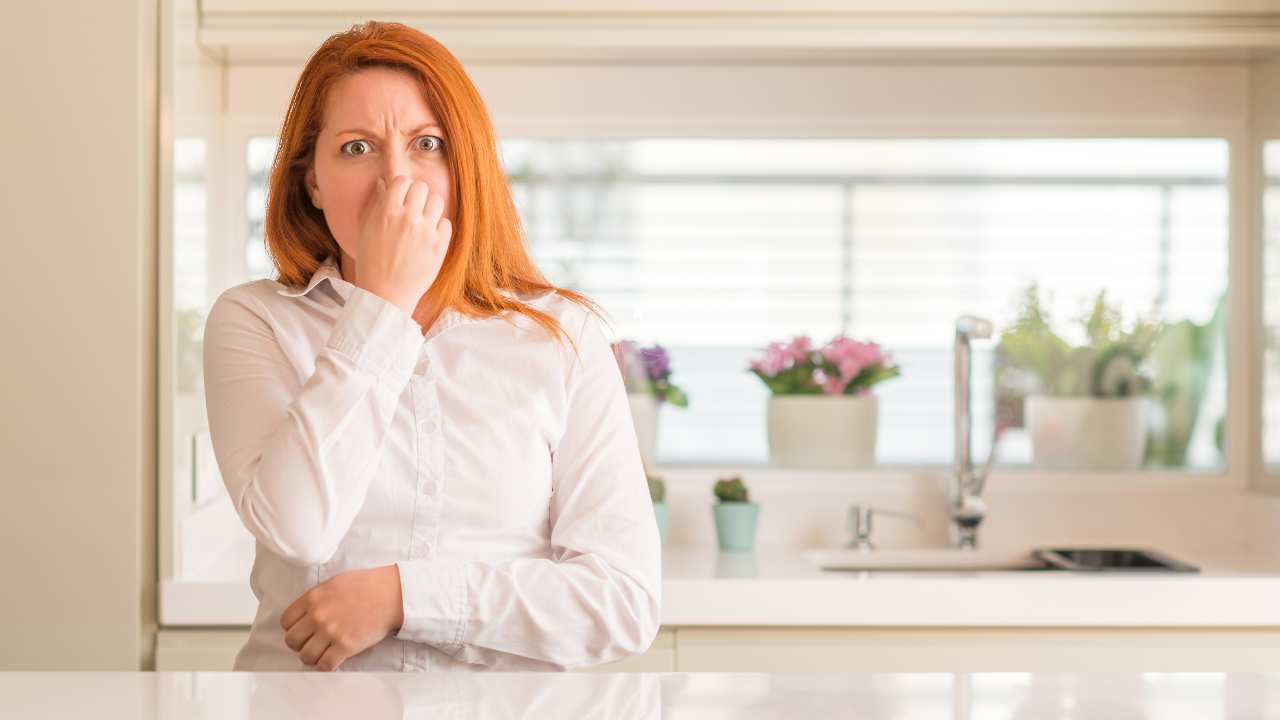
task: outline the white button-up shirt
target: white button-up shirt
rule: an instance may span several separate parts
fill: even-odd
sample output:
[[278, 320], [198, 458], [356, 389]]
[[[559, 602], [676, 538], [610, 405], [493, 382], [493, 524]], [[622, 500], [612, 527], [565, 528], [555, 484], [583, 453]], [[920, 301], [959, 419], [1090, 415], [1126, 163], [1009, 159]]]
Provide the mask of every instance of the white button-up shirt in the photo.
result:
[[624, 386], [601, 319], [554, 292], [523, 300], [556, 318], [577, 344], [581, 362], [571, 349], [523, 314], [475, 319], [448, 308], [427, 332], [401, 308], [344, 280], [331, 256], [301, 290], [263, 279], [233, 287], [220, 295], [209, 312], [204, 337], [204, 372], [210, 434], [218, 465], [234, 506], [257, 546], [249, 583], [260, 604], [247, 642], [235, 659], [234, 670], [312, 670], [285, 643], [279, 615], [306, 590], [341, 572], [395, 564], [400, 574], [404, 620], [400, 630], [344, 662], [339, 670], [564, 670], [616, 660], [646, 651], [658, 631], [661, 571], [658, 533]]

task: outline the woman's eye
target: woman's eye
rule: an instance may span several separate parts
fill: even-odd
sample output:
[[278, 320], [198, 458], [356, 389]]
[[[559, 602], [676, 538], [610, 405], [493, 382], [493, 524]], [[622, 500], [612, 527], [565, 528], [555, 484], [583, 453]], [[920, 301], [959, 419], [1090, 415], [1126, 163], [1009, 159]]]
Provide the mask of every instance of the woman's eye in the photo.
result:
[[[340, 152], [347, 155], [360, 155], [367, 154], [369, 151], [368, 143], [363, 140], [353, 140], [341, 146]], [[353, 149], [359, 147], [363, 148], [357, 152]]]
[[423, 136], [418, 139], [419, 148], [428, 151], [435, 151], [440, 149], [443, 142], [441, 138], [434, 136]]

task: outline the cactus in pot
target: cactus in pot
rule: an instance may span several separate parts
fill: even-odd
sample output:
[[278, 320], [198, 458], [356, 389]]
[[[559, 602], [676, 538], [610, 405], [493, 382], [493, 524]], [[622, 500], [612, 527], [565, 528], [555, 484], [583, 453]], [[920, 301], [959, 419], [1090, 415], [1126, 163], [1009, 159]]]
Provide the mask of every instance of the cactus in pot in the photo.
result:
[[760, 507], [757, 503], [750, 501], [748, 489], [740, 476], [735, 475], [717, 479], [713, 487], [713, 493], [718, 501], [713, 506], [718, 545], [722, 551], [749, 551], [753, 550]]
[[714, 494], [720, 502], [749, 502], [749, 492], [739, 475], [718, 479], [713, 489]]

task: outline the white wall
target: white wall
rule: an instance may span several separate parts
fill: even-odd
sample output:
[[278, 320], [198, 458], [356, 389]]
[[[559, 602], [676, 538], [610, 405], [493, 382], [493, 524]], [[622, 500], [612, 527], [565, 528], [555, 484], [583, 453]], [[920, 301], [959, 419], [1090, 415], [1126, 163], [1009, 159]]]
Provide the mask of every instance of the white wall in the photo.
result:
[[1, 287], [0, 321], [0, 563], [0, 670], [134, 670], [151, 666], [155, 631], [155, 271], [156, 257], [154, 156], [157, 0], [106, 0], [92, 2], [10, 3], [5, 6], [6, 36], [0, 47], [1, 136], [6, 139], [0, 186]]
[[[833, 63], [685, 64], [637, 63], [568, 64], [546, 63], [468, 63], [466, 68], [483, 95], [499, 134], [603, 135], [660, 134], [666, 128], [678, 134], [729, 135], [794, 132], [805, 134], [915, 136], [938, 133], [1017, 136], [1114, 134], [1120, 132], [1177, 135], [1238, 135], [1244, 129], [1249, 105], [1250, 72], [1247, 62], [1090, 64], [1086, 63]], [[276, 131], [301, 69], [302, 65], [228, 65], [225, 112], [243, 122], [257, 121], [261, 129]]]

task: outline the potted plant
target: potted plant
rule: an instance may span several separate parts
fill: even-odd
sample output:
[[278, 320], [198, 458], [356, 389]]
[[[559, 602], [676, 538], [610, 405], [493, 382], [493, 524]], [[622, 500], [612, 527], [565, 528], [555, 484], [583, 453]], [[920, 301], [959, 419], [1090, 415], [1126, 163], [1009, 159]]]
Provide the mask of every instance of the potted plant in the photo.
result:
[[771, 342], [763, 350], [761, 355], [751, 360], [748, 370], [760, 378], [771, 391], [767, 409], [767, 434], [771, 462], [778, 465], [817, 467], [859, 467], [874, 464], [878, 419], [878, 401], [871, 391], [874, 385], [900, 375], [900, 370], [877, 343], [857, 341], [840, 334], [821, 348], [814, 349], [809, 336], [795, 336], [789, 343]]
[[748, 490], [739, 475], [717, 479], [712, 491], [718, 500], [713, 506], [714, 518], [719, 548], [726, 551], [749, 551], [753, 549], [760, 506], [749, 500]]
[[1149, 365], [1153, 381], [1152, 408], [1157, 414], [1152, 420], [1146, 459], [1146, 464], [1168, 467], [1186, 466], [1193, 433], [1201, 427], [1213, 437], [1220, 459], [1224, 459], [1223, 447], [1218, 436], [1221, 428], [1206, 415], [1205, 400], [1214, 363], [1222, 360], [1221, 334], [1224, 326], [1226, 298], [1224, 293], [1216, 304], [1214, 312], [1207, 322], [1201, 323], [1186, 319], [1164, 324], [1150, 354]]
[[660, 407], [665, 404], [683, 408], [688, 406], [688, 398], [680, 388], [671, 382], [672, 369], [668, 352], [659, 344], [643, 348], [632, 340], [621, 340], [611, 344], [623, 377], [633, 421], [642, 457], [647, 465], [654, 465], [656, 460], [657, 427]]
[[651, 498], [653, 502], [656, 520], [659, 529], [660, 541], [665, 544], [665, 540], [668, 524], [668, 507], [665, 497], [665, 483], [660, 476], [652, 475], [645, 472]]
[[1126, 328], [1118, 309], [1107, 303], [1105, 290], [1098, 293], [1089, 310], [1077, 319], [1085, 342], [1074, 346], [1056, 333], [1041, 301], [1038, 285], [1032, 284], [1022, 294], [1015, 321], [1002, 333], [998, 345], [997, 382], [1000, 392], [1023, 396], [1023, 421], [1030, 435], [1035, 467], [1076, 470], [1129, 470], [1141, 467], [1146, 451], [1152, 381], [1145, 365], [1161, 327], [1159, 323], [1139, 316]]

